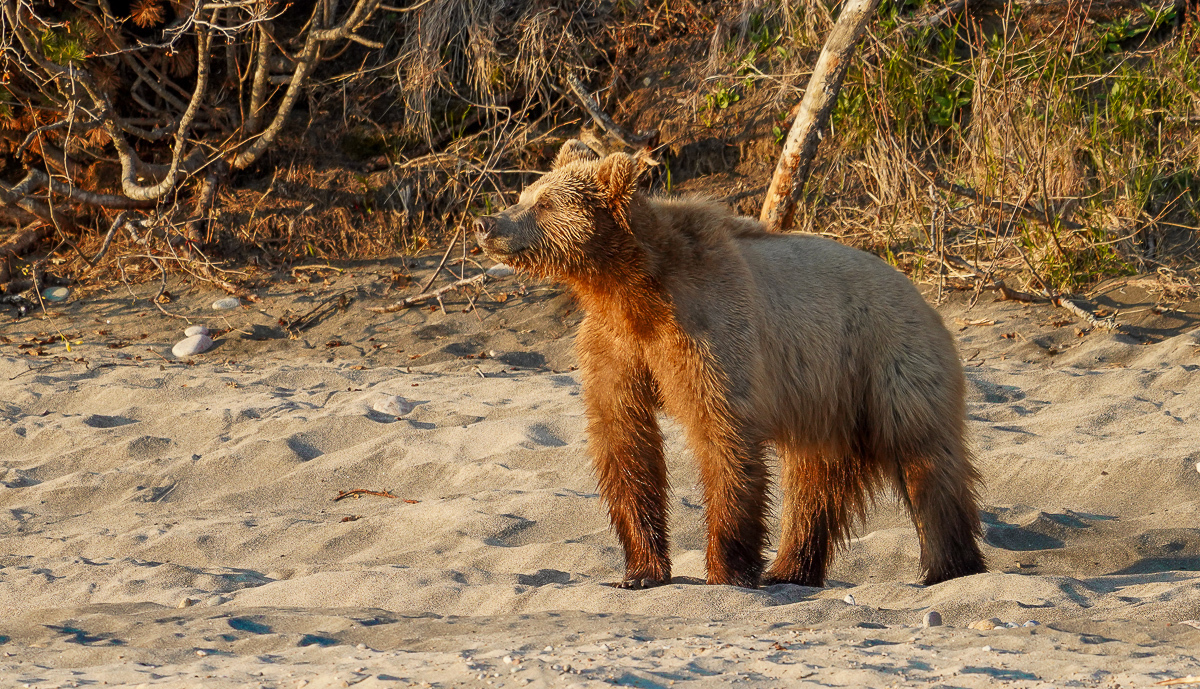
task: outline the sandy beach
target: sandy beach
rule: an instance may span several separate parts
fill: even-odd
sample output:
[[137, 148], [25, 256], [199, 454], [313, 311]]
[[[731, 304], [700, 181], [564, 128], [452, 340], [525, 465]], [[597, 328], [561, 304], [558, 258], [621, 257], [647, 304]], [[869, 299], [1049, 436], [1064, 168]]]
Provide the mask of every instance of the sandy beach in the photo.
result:
[[[827, 589], [782, 585], [756, 590], [702, 585], [704, 539], [698, 478], [677, 427], [667, 422], [675, 580], [648, 592], [617, 590], [623, 563], [587, 460], [579, 377], [570, 346], [581, 313], [552, 285], [503, 280], [472, 299], [455, 293], [436, 306], [380, 315], [365, 311], [415, 290], [393, 284], [394, 264], [297, 273], [262, 292], [263, 302], [221, 312], [210, 307], [222, 294], [172, 283], [171, 318], [147, 302], [158, 286], [83, 290], [51, 312], [4, 323], [0, 346], [0, 685], [9, 686], [554, 686], [1016, 686], [1143, 686], [1200, 673], [1200, 442], [1200, 351], [1195, 303], [1161, 307], [1161, 296], [1134, 283], [1112, 283], [1093, 296], [1131, 327], [1127, 333], [1088, 330], [1064, 309], [951, 294], [939, 310], [958, 339], [970, 384], [969, 429], [985, 484], [982, 503], [988, 573], [926, 587], [917, 585], [917, 538], [907, 518], [887, 496], [834, 563]], [[193, 322], [215, 329], [215, 349], [177, 361], [169, 351]], [[280, 324], [327, 305], [301, 330]], [[944, 626], [921, 627], [928, 611], [940, 612]], [[400, 268], [428, 272], [430, 260]]]

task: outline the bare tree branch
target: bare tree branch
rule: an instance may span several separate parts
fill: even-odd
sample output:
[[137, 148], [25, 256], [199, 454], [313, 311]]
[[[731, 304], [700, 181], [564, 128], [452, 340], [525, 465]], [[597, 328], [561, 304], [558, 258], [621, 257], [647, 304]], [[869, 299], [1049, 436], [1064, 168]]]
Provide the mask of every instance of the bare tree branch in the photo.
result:
[[880, 0], [847, 0], [841, 10], [841, 14], [826, 41], [807, 86], [797, 115], [790, 129], [764, 201], [760, 219], [769, 231], [778, 232], [786, 230], [792, 225], [795, 209], [807, 178], [825, 125], [834, 106], [854, 50], [875, 11]]

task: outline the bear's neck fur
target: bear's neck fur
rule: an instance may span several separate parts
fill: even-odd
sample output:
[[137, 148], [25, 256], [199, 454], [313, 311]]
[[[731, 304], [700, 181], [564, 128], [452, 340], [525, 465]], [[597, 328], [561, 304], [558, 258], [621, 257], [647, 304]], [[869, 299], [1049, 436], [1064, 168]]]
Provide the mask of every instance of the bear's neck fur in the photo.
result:
[[[568, 276], [565, 280], [591, 317], [616, 331], [629, 333], [641, 339], [653, 339], [674, 323], [675, 316], [671, 292], [672, 276], [689, 274], [687, 264], [705, 260], [713, 251], [731, 250], [728, 226], [733, 215], [725, 206], [715, 203], [697, 204], [693, 198], [684, 203], [650, 198], [635, 192], [625, 215], [629, 220], [628, 227], [615, 227], [613, 232], [603, 232], [606, 241], [591, 246], [585, 264], [596, 267], [586, 273]], [[681, 214], [679, 210], [697, 206], [698, 212]], [[622, 225], [614, 217], [614, 225]], [[661, 212], [670, 207], [670, 213]]]

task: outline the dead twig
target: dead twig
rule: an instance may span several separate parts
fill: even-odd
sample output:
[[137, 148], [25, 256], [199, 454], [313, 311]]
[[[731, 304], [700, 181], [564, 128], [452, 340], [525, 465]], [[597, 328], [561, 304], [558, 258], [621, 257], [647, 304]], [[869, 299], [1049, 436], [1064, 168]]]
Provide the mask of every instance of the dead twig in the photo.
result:
[[471, 277], [462, 279], [431, 292], [418, 294], [401, 300], [385, 307], [366, 307], [369, 311], [377, 313], [390, 313], [402, 310], [417, 304], [434, 299], [440, 300], [441, 296], [449, 292], [465, 287], [475, 285], [483, 286], [489, 278], [486, 272]]
[[1154, 686], [1171, 686], [1193, 684], [1200, 684], [1200, 676], [1188, 675], [1188, 676], [1156, 682]]
[[1013, 212], [1051, 227], [1058, 225], [1071, 230], [1078, 230], [1085, 229], [1084, 225], [1030, 207], [1025, 204], [1014, 204], [1000, 200], [991, 198], [973, 189], [947, 181], [936, 176], [926, 174], [930, 181], [939, 188], [1004, 212]]
[[452, 239], [441, 259], [438, 265], [426, 282], [423, 284], [419, 294], [425, 294], [443, 268], [450, 254], [459, 238], [464, 230], [460, 227]]
[[347, 498], [357, 498], [363, 495], [368, 495], [394, 499], [398, 497], [387, 491], [374, 491], [362, 488], [345, 491], [339, 491], [337, 496], [332, 501], [340, 501]]
[[291, 319], [280, 319], [280, 325], [292, 335], [297, 335], [303, 330], [315, 323], [319, 313], [337, 299], [338, 303], [335, 308], [345, 308], [353, 299], [345, 299], [345, 295], [357, 290], [357, 288], [351, 288], [338, 293], [324, 300], [314, 308], [299, 317]]
[[603, 111], [578, 78], [574, 74], [568, 73], [565, 79], [568, 86], [579, 100], [582, 106], [599, 126], [609, 135], [631, 149], [638, 149], [651, 146], [658, 135], [658, 130], [642, 131], [635, 135], [631, 134], [617, 124]]
[[1051, 303], [1070, 312], [1093, 327], [1112, 331], [1125, 332], [1125, 328], [1117, 322], [1115, 316], [1102, 317], [1094, 313], [1075, 300], [1062, 294], [1053, 293], [1038, 295], [1010, 288], [1000, 279], [990, 278], [965, 259], [956, 255], [946, 254], [943, 262], [948, 266], [959, 267], [968, 270], [979, 280], [982, 288], [998, 291], [1002, 300], [1010, 300], [1028, 303]]

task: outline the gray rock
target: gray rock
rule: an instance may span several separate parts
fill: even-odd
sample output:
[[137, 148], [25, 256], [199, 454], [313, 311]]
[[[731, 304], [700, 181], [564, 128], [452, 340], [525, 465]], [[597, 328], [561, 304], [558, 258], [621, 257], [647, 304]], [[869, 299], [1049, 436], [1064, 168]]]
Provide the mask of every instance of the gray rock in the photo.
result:
[[236, 297], [230, 296], [217, 300], [212, 305], [213, 310], [226, 310], [235, 308], [240, 305], [240, 300]]
[[208, 335], [202, 334], [198, 334], [189, 337], [175, 344], [172, 350], [172, 354], [178, 358], [182, 358], [205, 352], [212, 347], [213, 341]]
[[68, 297], [71, 291], [66, 287], [59, 286], [45, 289], [42, 293], [42, 298], [47, 301], [54, 302], [58, 302], [65, 301]]
[[1022, 625], [1025, 627], [1035, 627], [1040, 625], [1039, 621], [1033, 620], [1028, 620]]
[[390, 395], [377, 400], [371, 405], [373, 410], [381, 413], [399, 417], [409, 414], [415, 408], [416, 404], [401, 397]]
[[924, 614], [922, 623], [923, 627], [930, 628], [928, 627], [942, 626], [943, 622], [942, 617], [938, 611], [931, 610]]
[[209, 329], [202, 325], [192, 325], [184, 331], [185, 336], [189, 337], [197, 335], [209, 335], [210, 333]]
[[208, 599], [205, 603], [207, 607], [213, 607], [218, 606], [227, 602], [228, 600], [225, 596], [215, 595]]

